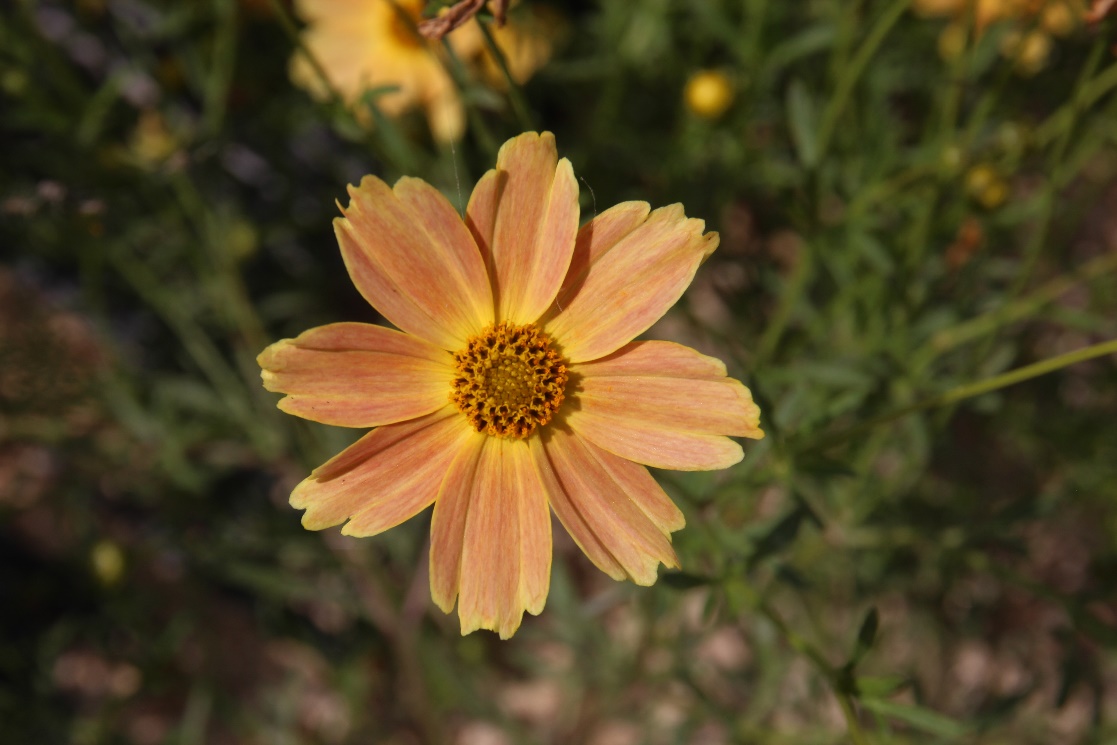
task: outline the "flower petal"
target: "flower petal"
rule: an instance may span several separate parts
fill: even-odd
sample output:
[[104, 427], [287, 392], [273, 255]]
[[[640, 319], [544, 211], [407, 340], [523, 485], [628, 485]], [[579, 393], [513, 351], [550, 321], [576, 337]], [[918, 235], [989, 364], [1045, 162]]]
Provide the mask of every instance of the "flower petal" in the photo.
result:
[[[629, 471], [617, 479], [599, 456], [600, 451], [574, 434], [552, 426], [544, 438], [532, 438], [537, 460], [554, 511], [573, 538], [595, 565], [616, 579], [630, 578], [640, 585], [654, 584], [659, 562], [669, 567], [678, 567], [678, 561], [666, 532], [662, 531], [634, 499], [627, 487], [637, 482]], [[645, 502], [647, 495], [641, 486], [640, 500]]]
[[436, 504], [432, 528], [431, 553], [431, 596], [444, 612], [450, 613], [460, 592], [459, 615], [463, 635], [479, 628], [493, 629], [507, 639], [519, 628], [524, 610], [537, 615], [542, 610], [549, 588], [551, 560], [551, 531], [547, 500], [529, 445], [523, 440], [506, 440], [476, 434], [454, 462]]
[[[493, 234], [496, 218], [496, 212], [508, 175], [492, 169], [484, 174], [475, 186], [466, 209], [465, 222], [470, 230], [476, 244], [487, 263], [491, 260]], [[490, 265], [489, 272], [493, 271]]]
[[265, 389], [289, 394], [278, 402], [278, 407], [285, 412], [311, 420], [338, 426], [371, 427], [412, 419], [432, 412], [446, 405], [454, 372], [450, 355], [425, 341], [385, 327], [356, 323], [338, 323], [311, 329], [292, 339], [285, 339], [269, 346], [257, 357]]
[[590, 450], [629, 497], [666, 536], [685, 527], [685, 518], [682, 513], [644, 466], [627, 459], [619, 457], [597, 447], [587, 440], [582, 441]]
[[377, 428], [317, 469], [294, 489], [290, 502], [296, 508], [306, 510], [302, 522], [307, 529], [318, 530], [337, 525], [352, 516], [342, 532], [349, 535], [373, 535], [403, 522], [431, 504], [454, 457], [472, 433], [466, 422], [453, 407], [447, 407], [418, 419]]
[[[737, 380], [730, 378], [707, 380], [642, 375], [602, 377], [584, 374], [577, 397], [581, 411], [603, 418], [638, 421], [668, 430], [760, 438], [764, 435], [758, 429], [759, 409], [752, 399], [750, 391]], [[583, 373], [583, 366], [572, 366], [571, 373]]]
[[671, 341], [633, 341], [607, 356], [578, 365], [578, 369], [583, 376], [616, 376], [633, 375], [644, 376], [651, 375], [675, 378], [708, 379], [726, 378], [727, 371], [723, 362], [716, 358], [704, 355], [689, 347]]
[[[651, 326], [677, 301], [691, 281], [698, 266], [718, 245], [717, 233], [703, 233], [704, 222], [686, 218], [680, 205], [673, 205], [652, 211], [647, 219], [607, 248], [602, 241], [596, 257], [577, 273], [570, 272], [566, 279], [567, 299], [560, 298], [543, 319], [545, 329], [562, 345], [565, 358], [574, 363], [597, 359], [614, 351]], [[617, 235], [630, 223], [625, 221], [617, 229]], [[629, 207], [629, 219], [636, 214], [635, 208]]]
[[743, 451], [739, 445], [728, 437], [665, 429], [656, 425], [633, 419], [628, 420], [600, 416], [582, 411], [573, 411], [566, 417], [569, 427], [587, 440], [608, 451], [625, 458], [657, 468], [677, 470], [718, 470], [735, 464], [743, 458]]
[[459, 448], [441, 484], [432, 517], [429, 570], [432, 599], [443, 612], [449, 613], [453, 610], [458, 593], [461, 573], [461, 559], [466, 523], [472, 499], [477, 470], [483, 446], [490, 437], [473, 432]]
[[529, 132], [507, 141], [499, 150], [495, 177], [486, 176], [478, 186], [482, 193], [471, 199], [470, 215], [477, 213], [475, 234], [488, 228], [488, 215], [492, 215], [492, 242], [478, 239], [478, 244], [489, 249], [489, 264], [499, 319], [520, 323], [533, 323], [551, 304], [567, 271], [578, 230], [579, 212], [577, 183], [568, 159], [558, 160], [554, 136], [548, 132], [540, 134]]
[[573, 404], [567, 409], [568, 426], [598, 446], [618, 456], [654, 467], [688, 470], [723, 468], [739, 461], [743, 455], [740, 447], [722, 434], [760, 439], [765, 435], [759, 427], [760, 412], [748, 389], [738, 381], [727, 377], [723, 363], [682, 345], [660, 341], [633, 342], [603, 359], [571, 366], [571, 374], [579, 380]]
[[463, 635], [481, 627], [494, 630], [503, 638], [509, 638], [519, 626], [525, 609], [537, 614], [543, 608], [549, 584], [551, 547], [547, 501], [528, 444], [524, 441], [488, 437], [482, 447], [466, 519], [461, 556], [459, 613]]
[[568, 305], [585, 280], [588, 268], [622, 239], [642, 224], [649, 216], [650, 206], [645, 202], [631, 201], [617, 204], [597, 215], [579, 230], [567, 274], [556, 298], [556, 310], [560, 310]]
[[493, 322], [492, 300], [481, 255], [457, 213], [439, 192], [417, 179], [403, 178], [392, 188], [373, 176], [366, 176], [357, 188], [349, 186], [350, 204], [343, 211], [344, 217], [335, 219], [335, 230], [347, 269], [361, 294], [395, 326], [451, 351], [464, 347], [465, 340]]

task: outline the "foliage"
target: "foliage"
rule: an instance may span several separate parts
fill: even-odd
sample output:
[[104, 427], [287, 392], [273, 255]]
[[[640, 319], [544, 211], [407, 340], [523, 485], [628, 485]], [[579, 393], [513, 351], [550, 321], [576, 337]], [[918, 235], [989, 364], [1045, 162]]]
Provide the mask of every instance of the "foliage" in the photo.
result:
[[[913, 14], [906, 0], [659, 0], [550, 3], [563, 20], [555, 57], [524, 86], [505, 90], [463, 68], [451, 69], [469, 111], [467, 136], [455, 145], [435, 143], [421, 114], [378, 116], [372, 91], [357, 116], [337, 99], [315, 102], [288, 81], [288, 58], [297, 52], [296, 21], [281, 1], [19, 0], [0, 9], [0, 256], [0, 738], [5, 742], [764, 743], [1105, 742], [1117, 737], [1117, 442], [1115, 357], [1058, 356], [1117, 338], [1117, 67], [1112, 18], [1059, 39], [1034, 75], [1002, 56], [1004, 38], [1032, 19], [976, 30], [963, 16], [961, 51], [943, 61], [939, 37], [947, 22]], [[558, 542], [549, 606], [507, 643], [483, 633], [460, 639], [455, 622], [430, 606], [424, 564], [427, 516], [365, 541], [303, 531], [285, 499], [295, 482], [356, 435], [282, 416], [259, 384], [254, 356], [271, 341], [332, 320], [379, 320], [348, 282], [330, 227], [336, 199], [365, 173], [422, 176], [459, 205], [506, 137], [532, 127], [551, 129], [583, 180], [583, 215], [626, 199], [682, 203], [723, 238], [681, 305], [650, 332], [722, 356], [758, 396], [768, 437], [727, 473], [657, 473], [689, 520], [675, 540], [684, 568], [648, 589], [614, 583], [589, 566], [572, 544]], [[683, 90], [702, 70], [723, 74], [734, 99], [723, 113], [688, 110]], [[1000, 375], [1050, 358], [1020, 382]]]

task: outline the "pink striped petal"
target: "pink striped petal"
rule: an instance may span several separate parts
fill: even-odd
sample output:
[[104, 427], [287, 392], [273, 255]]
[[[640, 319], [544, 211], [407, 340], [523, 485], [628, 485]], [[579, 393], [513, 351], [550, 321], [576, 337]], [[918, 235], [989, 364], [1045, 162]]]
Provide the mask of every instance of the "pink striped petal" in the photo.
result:
[[431, 563], [432, 598], [447, 614], [460, 594], [459, 615], [463, 635], [479, 628], [493, 629], [503, 638], [510, 638], [520, 625], [524, 610], [537, 615], [543, 608], [549, 588], [551, 557], [551, 531], [547, 500], [528, 443], [521, 440], [507, 440], [477, 434], [459, 456], [445, 482], [436, 506], [432, 524]]
[[612, 354], [594, 361], [571, 366], [571, 374], [579, 379], [575, 405], [568, 409], [567, 424], [592, 443], [620, 457], [656, 467], [686, 470], [722, 469], [739, 461], [744, 456], [739, 446], [723, 435], [761, 439], [764, 435], [759, 426], [760, 412], [748, 389], [738, 381], [727, 377], [723, 363], [682, 345], [659, 341], [632, 342]]
[[486, 435], [471, 432], [470, 436], [458, 450], [442, 482], [432, 517], [429, 563], [431, 594], [436, 605], [447, 614], [453, 610], [458, 593], [461, 574], [461, 561], [467, 518], [471, 505], [478, 466], [483, 447], [490, 438]]
[[402, 178], [393, 189], [377, 178], [368, 175], [357, 188], [349, 187], [350, 203], [334, 224], [343, 258], [355, 285], [364, 297], [397, 327], [451, 351], [465, 347], [465, 340], [493, 322], [492, 299], [484, 263], [468, 229], [446, 199], [432, 187], [416, 179]]
[[677, 470], [715, 470], [729, 467], [743, 459], [743, 451], [739, 445], [728, 437], [666, 429], [637, 420], [625, 420], [574, 410], [567, 415], [567, 423], [578, 435], [606, 450], [624, 458], [657, 468]]
[[[496, 213], [508, 174], [491, 169], [484, 174], [475, 186], [466, 209], [465, 222], [486, 262], [491, 264], [493, 234], [496, 220]], [[490, 276], [493, 270], [490, 264], [489, 268]]]
[[619, 457], [597, 447], [587, 440], [582, 440], [585, 445], [594, 455], [628, 496], [655, 525], [666, 535], [682, 529], [685, 525], [685, 518], [682, 513], [644, 466], [624, 458]]
[[703, 233], [704, 222], [686, 218], [680, 204], [653, 210], [646, 220], [610, 247], [598, 249], [598, 257], [577, 274], [571, 273], [566, 279], [568, 297], [564, 303], [561, 297], [543, 319], [545, 328], [563, 348], [565, 358], [574, 363], [593, 360], [611, 353], [651, 326], [677, 301], [691, 281], [698, 266], [718, 245], [717, 233]]
[[556, 310], [560, 310], [568, 305], [584, 281], [588, 268], [609, 250], [646, 220], [651, 208], [646, 202], [631, 201], [618, 204], [597, 215], [579, 230], [567, 274], [556, 298]]
[[[669, 567], [678, 567], [678, 560], [671, 546], [668, 534], [660, 529], [633, 497], [626, 487], [639, 482], [629, 471], [618, 479], [597, 455], [601, 452], [575, 435], [553, 426], [545, 438], [535, 438], [541, 474], [555, 513], [574, 539], [595, 565], [616, 579], [630, 578], [639, 585], [654, 584], [659, 562]], [[640, 486], [639, 501], [646, 501], [648, 496]]]
[[584, 375], [577, 396], [580, 411], [611, 420], [637, 421], [651, 427], [697, 433], [762, 438], [759, 429], [759, 409], [753, 401], [749, 390], [738, 381], [730, 378], [710, 379], [675, 378], [645, 375], [597, 377], [583, 372], [583, 366], [572, 366], [571, 373]]
[[481, 627], [497, 631], [503, 639], [509, 638], [519, 626], [525, 609], [537, 614], [542, 609], [549, 583], [551, 547], [547, 501], [528, 444], [521, 440], [490, 438], [486, 439], [477, 469], [466, 522], [462, 549], [458, 609], [463, 635]]
[[453, 407], [447, 407], [418, 419], [377, 428], [316, 470], [295, 488], [290, 501], [295, 508], [306, 510], [302, 522], [307, 529], [318, 530], [336, 525], [351, 517], [342, 532], [349, 535], [373, 535], [403, 522], [431, 504], [455, 455], [473, 434], [466, 421]]
[[567, 531], [593, 564], [615, 580], [624, 580], [629, 576], [624, 568], [612, 555], [604, 542], [598, 538], [591, 527], [574, 506], [573, 502], [566, 496], [563, 485], [552, 466], [541, 437], [532, 437], [528, 441], [537, 464], [541, 480], [547, 493], [551, 507]]
[[355, 323], [338, 323], [312, 329], [293, 339], [285, 339], [269, 346], [257, 357], [265, 389], [288, 394], [277, 403], [280, 409], [296, 416], [336, 426], [371, 427], [412, 419], [432, 412], [446, 405], [454, 372], [450, 355], [425, 341], [385, 327]]
[[[499, 151], [495, 175], [482, 178], [468, 210], [478, 245], [490, 251], [490, 264], [498, 319], [521, 323], [533, 323], [551, 305], [567, 271], [578, 230], [579, 212], [577, 183], [568, 159], [558, 160], [554, 136], [549, 132], [523, 134], [506, 142]], [[492, 239], [487, 241], [490, 222]]]
[[689, 347], [677, 343], [657, 340], [631, 342], [609, 355], [577, 366], [582, 375], [599, 377], [610, 376], [660, 376], [674, 378], [707, 379], [725, 378], [727, 371], [723, 362], [716, 358], [704, 355]]

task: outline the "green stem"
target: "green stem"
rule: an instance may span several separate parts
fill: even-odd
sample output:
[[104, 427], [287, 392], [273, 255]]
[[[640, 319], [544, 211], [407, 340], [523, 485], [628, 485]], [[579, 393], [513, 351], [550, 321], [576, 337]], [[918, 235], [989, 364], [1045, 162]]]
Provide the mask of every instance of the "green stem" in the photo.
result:
[[868, 745], [868, 741], [859, 724], [852, 698], [838, 682], [839, 673], [816, 648], [791, 628], [783, 618], [767, 601], [756, 598], [753, 607], [774, 625], [792, 648], [809, 659], [821, 674], [826, 678], [838, 701], [845, 719], [850, 739], [854, 745]]
[[282, 0], [270, 0], [271, 7], [280, 24], [284, 31], [300, 53], [304, 56], [314, 71], [332, 103], [347, 109], [343, 97], [333, 84], [325, 70], [316, 57], [305, 44], [294, 20]]
[[481, 31], [488, 51], [499, 67], [505, 80], [514, 112], [521, 127], [527, 132], [536, 129], [528, 106], [519, 85], [513, 77], [507, 63], [507, 59], [497, 44], [487, 24], [475, 16], [475, 20]]
[[1113, 63], [1083, 87], [1081, 95], [1075, 100], [1070, 101], [1037, 127], [1035, 134], [1037, 144], [1044, 145], [1054, 140], [1072, 128], [1077, 110], [1090, 106], [1107, 93], [1117, 87], [1117, 63]]
[[1069, 275], [1058, 277], [1048, 282], [1026, 297], [1002, 306], [995, 310], [964, 322], [954, 327], [936, 333], [928, 344], [928, 351], [935, 356], [986, 335], [1005, 325], [1030, 317], [1071, 289], [1117, 269], [1117, 253], [1097, 257]]
[[1095, 40], [1086, 64], [1081, 71], [1075, 85], [1071, 99], [1067, 126], [1059, 133], [1049, 163], [1049, 171], [1052, 175], [1048, 182], [1052, 188], [1060, 188], [1065, 185], [1066, 180], [1064, 172], [1065, 165], [1064, 158], [1073, 134], [1090, 103], [1087, 99], [1086, 94], [1090, 84], [1095, 78], [1094, 76], [1108, 43], [1102, 36]]
[[1032, 379], [1074, 364], [1101, 356], [1117, 353], [1117, 338], [1047, 359], [984, 380], [955, 387], [943, 393], [853, 426], [833, 434], [809, 440], [796, 450], [803, 452], [825, 449], [844, 442], [878, 426], [916, 412], [948, 405]]
[[898, 0], [890, 6], [876, 23], [839, 80], [832, 96], [823, 114], [817, 141], [817, 162], [821, 162], [841, 116], [857, 82], [889, 32], [910, 4], [911, 0]]
[[755, 367], [761, 367], [764, 361], [768, 360], [775, 351], [800, 299], [804, 293], [812, 273], [813, 263], [810, 247], [804, 243], [801, 248], [796, 266], [781, 295], [780, 303], [758, 344]]

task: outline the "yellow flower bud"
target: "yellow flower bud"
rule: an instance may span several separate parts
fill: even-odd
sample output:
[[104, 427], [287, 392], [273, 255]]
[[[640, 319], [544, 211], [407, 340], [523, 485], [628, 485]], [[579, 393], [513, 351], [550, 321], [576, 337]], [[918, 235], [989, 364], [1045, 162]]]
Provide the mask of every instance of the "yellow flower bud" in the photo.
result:
[[1024, 34], [1014, 32], [1005, 36], [1001, 46], [1001, 52], [1006, 58], [1011, 59], [1017, 71], [1022, 75], [1029, 76], [1036, 74], [1046, 65], [1053, 45], [1051, 36], [1040, 30], [1035, 30]]
[[938, 50], [941, 58], [949, 62], [955, 60], [965, 52], [967, 39], [967, 32], [965, 26], [959, 23], [951, 23], [944, 28], [938, 39]]
[[90, 555], [90, 560], [94, 575], [104, 586], [112, 586], [119, 581], [124, 571], [125, 561], [122, 551], [117, 544], [109, 540], [103, 540], [94, 545]]
[[685, 86], [684, 97], [687, 108], [694, 114], [705, 119], [715, 119], [723, 115], [733, 102], [734, 96], [733, 84], [725, 73], [715, 70], [703, 70], [692, 75]]
[[993, 166], [986, 164], [978, 164], [969, 170], [965, 178], [965, 188], [970, 197], [986, 209], [991, 210], [1001, 206], [1008, 198], [1008, 185], [1002, 176]]

